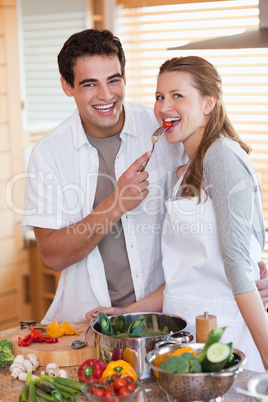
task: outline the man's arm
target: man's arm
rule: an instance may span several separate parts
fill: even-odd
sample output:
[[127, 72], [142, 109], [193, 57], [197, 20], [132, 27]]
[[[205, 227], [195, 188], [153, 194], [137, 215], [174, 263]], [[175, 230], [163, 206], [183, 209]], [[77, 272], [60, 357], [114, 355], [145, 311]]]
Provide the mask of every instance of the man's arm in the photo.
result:
[[98, 316], [98, 312], [103, 312], [107, 315], [116, 315], [127, 314], [137, 312], [162, 312], [163, 304], [163, 292], [166, 284], [162, 284], [159, 288], [149, 295], [130, 305], [125, 307], [106, 307], [98, 306], [86, 313], [86, 317], [88, 321]]
[[56, 230], [36, 227], [34, 229], [35, 236], [42, 259], [45, 264], [54, 270], [59, 272], [71, 265], [81, 260], [92, 251], [115, 224], [119, 221], [123, 214], [135, 208], [145, 199], [149, 192], [148, 188], [149, 184], [147, 180], [149, 175], [146, 171], [140, 172], [142, 164], [151, 157], [151, 153], [148, 152], [138, 159], [122, 174], [112, 195], [105, 200], [90, 214], [80, 221], [67, 227]]

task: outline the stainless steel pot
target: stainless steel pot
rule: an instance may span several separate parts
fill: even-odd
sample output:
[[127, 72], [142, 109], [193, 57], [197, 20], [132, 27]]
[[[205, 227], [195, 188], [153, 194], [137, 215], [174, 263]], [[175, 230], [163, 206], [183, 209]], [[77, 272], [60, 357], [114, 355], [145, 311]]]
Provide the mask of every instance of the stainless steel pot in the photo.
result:
[[153, 350], [156, 343], [163, 340], [168, 340], [172, 338], [175, 342], [179, 344], [192, 341], [194, 336], [188, 332], [182, 331], [186, 328], [187, 324], [186, 320], [178, 316], [160, 313], [133, 313], [131, 314], [118, 315], [109, 317], [111, 320], [114, 318], [122, 320], [124, 324], [122, 331], [126, 331], [131, 323], [141, 318], [146, 317], [146, 325], [149, 330], [160, 331], [168, 330], [168, 334], [164, 335], [148, 337], [141, 337], [137, 338], [129, 337], [109, 336], [102, 334], [98, 319], [91, 320], [92, 328], [95, 333], [96, 346], [99, 347], [99, 354], [101, 359], [107, 362], [117, 359], [122, 359], [130, 363], [136, 371], [139, 380], [146, 380], [150, 378], [151, 374], [151, 370], [145, 363], [145, 357], [149, 351]]

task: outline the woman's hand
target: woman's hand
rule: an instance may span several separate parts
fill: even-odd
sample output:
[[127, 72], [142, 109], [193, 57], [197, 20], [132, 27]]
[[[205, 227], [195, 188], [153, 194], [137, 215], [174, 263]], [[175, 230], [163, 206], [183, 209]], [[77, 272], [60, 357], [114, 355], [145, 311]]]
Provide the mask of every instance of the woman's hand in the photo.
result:
[[265, 309], [266, 311], [268, 308], [268, 279], [267, 266], [265, 262], [264, 261], [260, 261], [259, 263], [260, 273], [260, 280], [256, 281], [256, 285], [262, 299]]
[[95, 308], [86, 313], [86, 315], [85, 315], [88, 321], [90, 321], [94, 318], [97, 318], [99, 312], [104, 312], [107, 316], [114, 315], [120, 315], [125, 313], [125, 312], [124, 308], [106, 307], [99, 306]]

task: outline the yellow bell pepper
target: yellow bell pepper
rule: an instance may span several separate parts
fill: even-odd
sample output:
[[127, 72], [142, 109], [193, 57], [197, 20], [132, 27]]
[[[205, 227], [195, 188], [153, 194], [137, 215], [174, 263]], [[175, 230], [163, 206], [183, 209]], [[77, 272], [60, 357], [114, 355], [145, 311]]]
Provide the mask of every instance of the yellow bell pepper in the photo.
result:
[[48, 324], [48, 329], [46, 331], [48, 336], [55, 337], [60, 337], [64, 334], [63, 333], [60, 328], [57, 321], [51, 322], [53, 323]]
[[[185, 347], [177, 349], [173, 352], [168, 352], [164, 354], [160, 354], [154, 359], [153, 364], [158, 367], [160, 367], [161, 363], [165, 360], [171, 357], [176, 355], [180, 355], [186, 352], [192, 353], [195, 357], [196, 355], [196, 354], [192, 348], [188, 347]], [[159, 378], [159, 374], [155, 369], [154, 372], [157, 378]]]
[[106, 368], [102, 375], [102, 377], [110, 377], [115, 374], [119, 374], [123, 377], [129, 376], [133, 378], [134, 381], [137, 381], [138, 378], [136, 373], [132, 366], [130, 364], [123, 360], [119, 360], [115, 361], [111, 361]]
[[135, 350], [131, 350], [133, 349], [127, 347], [124, 351], [123, 354], [123, 360], [130, 364], [134, 370], [137, 368], [139, 359], [138, 358], [137, 352]]
[[53, 323], [48, 324], [47, 334], [52, 337], [55, 338], [61, 337], [63, 335], [79, 335], [77, 331], [74, 330], [71, 326], [66, 323], [68, 322], [63, 322], [61, 327], [59, 327], [59, 325], [57, 321], [51, 322]]
[[194, 350], [190, 347], [182, 347], [184, 348], [180, 348], [174, 351], [169, 357], [176, 356], [174, 355], [180, 356], [182, 354], [187, 352], [193, 354], [195, 357], [196, 355], [196, 354]]

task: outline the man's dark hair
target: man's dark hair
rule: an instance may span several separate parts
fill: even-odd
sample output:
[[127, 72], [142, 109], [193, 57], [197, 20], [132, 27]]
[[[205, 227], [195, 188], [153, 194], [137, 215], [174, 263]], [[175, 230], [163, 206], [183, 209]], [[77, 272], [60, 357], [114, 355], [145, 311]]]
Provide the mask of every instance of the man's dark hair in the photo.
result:
[[111, 56], [117, 55], [120, 63], [122, 76], [125, 68], [125, 55], [119, 38], [113, 35], [111, 31], [107, 30], [88, 29], [83, 31], [73, 34], [64, 44], [58, 56], [58, 64], [60, 73], [65, 80], [73, 87], [74, 85], [74, 72], [73, 68], [78, 58], [82, 56], [92, 56], [96, 55]]

